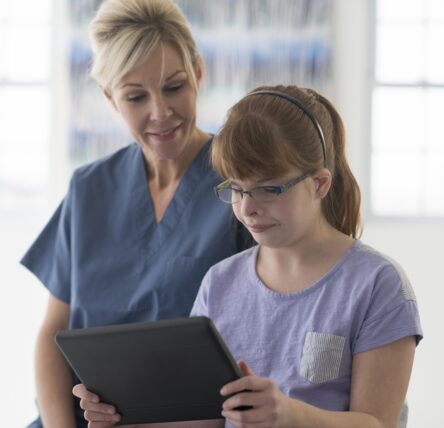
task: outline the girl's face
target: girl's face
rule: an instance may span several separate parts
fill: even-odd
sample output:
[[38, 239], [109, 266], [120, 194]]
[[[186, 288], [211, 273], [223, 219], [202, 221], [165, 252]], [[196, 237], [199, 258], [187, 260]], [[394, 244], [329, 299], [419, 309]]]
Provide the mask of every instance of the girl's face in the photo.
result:
[[[160, 44], [142, 65], [128, 73], [112, 88], [111, 92], [105, 90], [105, 94], [110, 100], [123, 119], [135, 139], [149, 155], [161, 160], [175, 159], [181, 155], [188, 145], [193, 143], [193, 138], [195, 130], [196, 100], [197, 94], [193, 90], [189, 77], [185, 71], [182, 59], [178, 51], [172, 46], [168, 44]], [[196, 74], [199, 81], [202, 74], [198, 69]]]
[[[327, 192], [330, 184], [330, 176], [328, 170], [320, 170], [276, 197], [270, 202], [257, 202], [249, 195], [244, 195], [241, 201], [232, 205], [235, 216], [249, 231], [257, 243], [271, 248], [279, 248], [292, 246], [311, 236], [324, 218], [321, 212], [321, 200]], [[244, 190], [250, 190], [259, 186], [280, 186], [301, 175], [300, 171], [297, 170], [278, 179], [259, 182], [255, 181], [241, 181], [233, 179], [231, 183], [232, 188]]]

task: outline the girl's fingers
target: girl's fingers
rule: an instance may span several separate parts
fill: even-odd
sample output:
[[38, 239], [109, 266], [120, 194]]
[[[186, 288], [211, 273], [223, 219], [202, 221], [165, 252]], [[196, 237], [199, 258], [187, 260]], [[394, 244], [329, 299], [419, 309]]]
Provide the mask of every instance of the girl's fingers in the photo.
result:
[[234, 410], [222, 411], [222, 415], [228, 420], [233, 423], [233, 422], [245, 424], [257, 424], [264, 421], [265, 415], [266, 417], [264, 410], [255, 409], [245, 411], [236, 411]]
[[242, 392], [234, 395], [226, 400], [223, 404], [223, 411], [241, 411], [244, 413], [249, 411], [255, 409], [261, 408], [267, 405], [268, 398], [267, 394], [255, 392]]
[[241, 360], [239, 360], [238, 365], [241, 371], [244, 376], [251, 376], [256, 374], [253, 371], [246, 362], [247, 361]]
[[246, 376], [228, 384], [223, 387], [220, 392], [223, 396], [229, 395], [244, 391], [261, 391], [265, 389], [270, 386], [271, 381], [267, 378], [263, 378], [253, 375], [251, 376]]

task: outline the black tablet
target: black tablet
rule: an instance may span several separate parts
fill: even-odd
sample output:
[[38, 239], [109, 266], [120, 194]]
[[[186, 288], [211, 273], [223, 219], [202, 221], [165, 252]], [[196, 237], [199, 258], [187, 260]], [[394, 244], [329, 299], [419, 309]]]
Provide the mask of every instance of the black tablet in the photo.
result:
[[203, 317], [190, 318], [59, 331], [54, 339], [80, 380], [87, 388], [100, 396], [101, 400], [114, 405], [122, 416], [120, 424], [129, 424], [211, 419], [221, 418], [222, 404], [224, 400], [219, 391], [223, 385], [241, 377], [240, 370], [210, 319]]

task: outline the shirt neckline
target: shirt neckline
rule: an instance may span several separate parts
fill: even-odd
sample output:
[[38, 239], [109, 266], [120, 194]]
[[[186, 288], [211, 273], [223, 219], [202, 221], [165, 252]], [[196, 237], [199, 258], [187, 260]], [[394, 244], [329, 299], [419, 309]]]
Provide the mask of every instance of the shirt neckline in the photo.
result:
[[331, 277], [343, 266], [352, 255], [362, 244], [359, 239], [355, 239], [352, 245], [338, 262], [327, 272], [320, 278], [312, 284], [303, 290], [285, 293], [275, 291], [267, 287], [261, 280], [257, 274], [256, 265], [259, 248], [259, 245], [255, 246], [250, 256], [249, 267], [251, 277], [254, 278], [254, 282], [259, 288], [261, 293], [268, 298], [279, 300], [284, 300], [301, 299], [326, 285]]
[[146, 182], [147, 172], [143, 152], [140, 146], [136, 142], [137, 154], [137, 164], [133, 172], [132, 188], [131, 190], [134, 207], [135, 221], [141, 238], [143, 242], [143, 246], [150, 256], [154, 255], [173, 232], [179, 223], [183, 213], [191, 202], [193, 194], [199, 184], [202, 180], [202, 176], [210, 169], [210, 165], [208, 155], [213, 137], [211, 136], [193, 160], [183, 175], [171, 201], [165, 211], [160, 222], [156, 221], [149, 191]]

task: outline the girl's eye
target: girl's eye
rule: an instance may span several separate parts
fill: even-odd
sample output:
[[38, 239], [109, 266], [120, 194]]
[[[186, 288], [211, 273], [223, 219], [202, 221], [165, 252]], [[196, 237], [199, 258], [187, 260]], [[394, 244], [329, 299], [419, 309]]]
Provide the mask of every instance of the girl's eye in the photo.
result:
[[265, 193], [274, 194], [278, 193], [278, 190], [279, 188], [275, 186], [266, 186], [258, 188], [260, 189]]
[[238, 189], [238, 188], [231, 187], [231, 191], [236, 194], [238, 194], [242, 193], [242, 189]]

